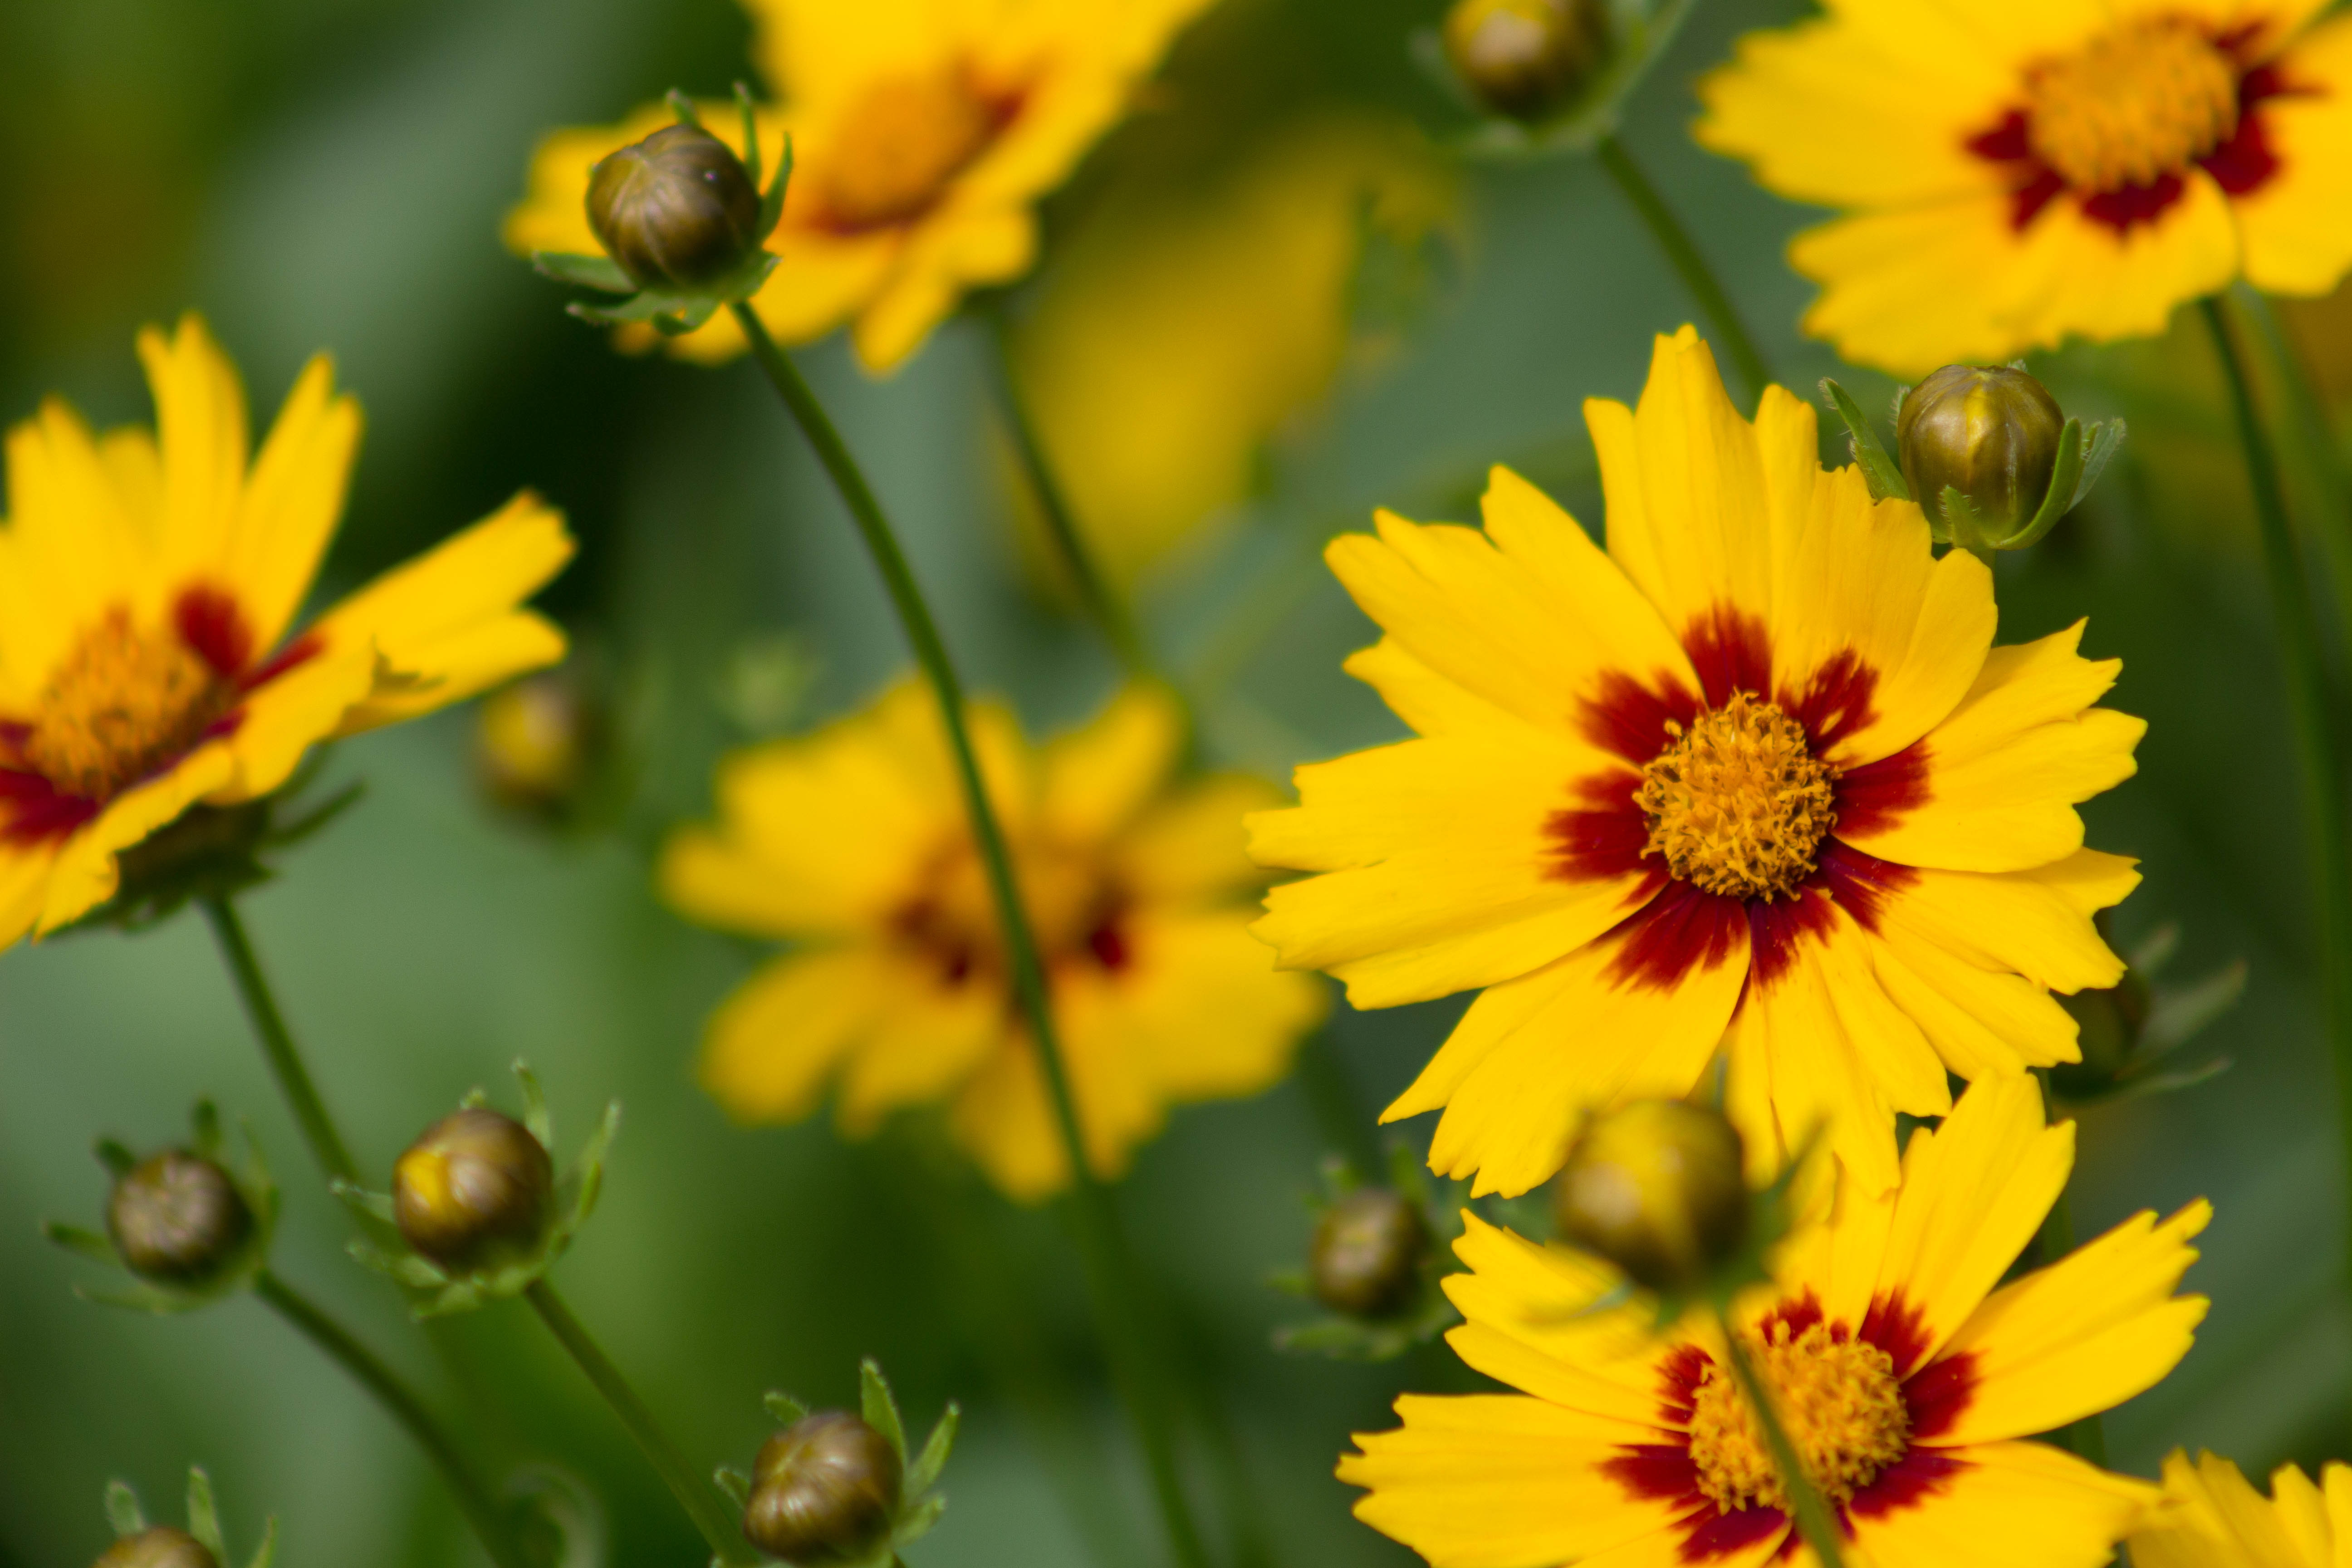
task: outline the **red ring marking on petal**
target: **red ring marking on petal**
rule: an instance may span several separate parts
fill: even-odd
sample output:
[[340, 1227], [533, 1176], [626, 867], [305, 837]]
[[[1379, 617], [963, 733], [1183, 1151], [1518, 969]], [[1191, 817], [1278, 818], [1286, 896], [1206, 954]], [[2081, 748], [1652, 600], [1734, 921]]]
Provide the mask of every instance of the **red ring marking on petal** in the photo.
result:
[[1921, 1309], [1911, 1303], [1899, 1289], [1874, 1296], [1860, 1331], [1863, 1340], [1888, 1352], [1897, 1379], [1908, 1378], [1927, 1352], [1930, 1342]]
[[1915, 1447], [1852, 1497], [1840, 1511], [1846, 1518], [1882, 1518], [1906, 1509], [1916, 1507], [1927, 1499], [1947, 1489], [1954, 1477], [1970, 1468], [1970, 1461], [1948, 1452]]
[[1770, 642], [1762, 619], [1728, 602], [1719, 602], [1693, 618], [1680, 638], [1699, 678], [1708, 708], [1721, 708], [1736, 691], [1746, 690], [1761, 696], [1770, 691]]
[[1615, 770], [1578, 781], [1572, 792], [1580, 805], [1557, 811], [1546, 818], [1541, 834], [1547, 845], [1547, 879], [1566, 881], [1601, 880], [1647, 871], [1651, 884], [1643, 896], [1643, 902], [1666, 878], [1662, 864], [1643, 865], [1649, 833], [1647, 817], [1633, 799], [1642, 781], [1639, 773]]
[[99, 816], [105, 803], [61, 793], [43, 774], [0, 768], [0, 810], [5, 810], [5, 825], [0, 825], [0, 842], [27, 846], [66, 837]]
[[315, 631], [310, 631], [281, 647], [278, 653], [243, 676], [238, 682], [241, 690], [249, 692], [277, 679], [321, 653], [325, 647], [324, 639]]
[[1832, 837], [1824, 841], [1813, 877], [1807, 885], [1824, 887], [1837, 902], [1865, 931], [1877, 932], [1887, 900], [1918, 883], [1920, 873], [1909, 867], [1876, 858]]
[[1715, 968], [1728, 961], [1750, 934], [1741, 900], [1706, 892], [1693, 883], [1669, 880], [1644, 907], [1620, 922], [1603, 940], [1617, 939], [1622, 945], [1603, 973], [1608, 981], [1661, 991], [1672, 990], [1696, 970]]
[[1850, 647], [1834, 653], [1813, 672], [1801, 692], [1784, 690], [1778, 700], [1781, 708], [1804, 726], [1812, 753], [1820, 758], [1845, 738], [1869, 727], [1878, 718], [1874, 704], [1880, 674]]
[[1574, 718], [1579, 731], [1589, 742], [1641, 768], [1656, 757], [1673, 740], [1666, 728], [1669, 722], [1687, 726], [1701, 710], [1700, 700], [1679, 679], [1664, 672], [1654, 672], [1646, 684], [1622, 671], [1609, 669], [1600, 676], [1593, 695], [1581, 700]]
[[1862, 836], [1888, 831], [1906, 816], [1934, 799], [1930, 773], [1932, 749], [1925, 737], [1900, 752], [1846, 771], [1833, 784], [1834, 834]]
[[1916, 1442], [1928, 1440], [1948, 1432], [1970, 1405], [1979, 1380], [1974, 1352], [1963, 1352], [1933, 1362], [1903, 1382], [1902, 1389], [1911, 1424], [1911, 1439]]
[[194, 584], [184, 589], [173, 605], [173, 624], [180, 639], [222, 679], [234, 679], [244, 671], [253, 654], [253, 636], [238, 601], [228, 592], [210, 584]]

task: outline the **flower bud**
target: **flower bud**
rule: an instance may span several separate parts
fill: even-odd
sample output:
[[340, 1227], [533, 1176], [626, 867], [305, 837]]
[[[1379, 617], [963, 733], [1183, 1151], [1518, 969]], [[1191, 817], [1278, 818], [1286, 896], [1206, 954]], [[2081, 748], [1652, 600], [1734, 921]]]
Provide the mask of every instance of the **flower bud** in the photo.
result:
[[417, 1253], [446, 1268], [466, 1273], [482, 1271], [530, 1252], [544, 1236], [552, 1206], [553, 1173], [549, 1153], [525, 1127], [499, 1112], [467, 1107], [435, 1123], [397, 1160], [394, 1187], [394, 1218], [403, 1236]]
[[1521, 121], [1539, 122], [1563, 105], [1600, 63], [1606, 43], [1604, 13], [1598, 0], [1456, 0], [1443, 24], [1445, 49], [1455, 72], [1485, 108]]
[[1559, 1237], [1618, 1264], [1636, 1284], [1656, 1290], [1696, 1289], [1738, 1251], [1747, 1234], [1751, 1199], [1745, 1182], [1741, 1135], [1719, 1111], [1682, 1100], [1641, 1100], [1594, 1117], [1577, 1142], [1554, 1189]]
[[2021, 370], [1954, 364], [1937, 370], [1906, 394], [1897, 415], [1898, 461], [1914, 497], [1930, 517], [1943, 520], [1942, 490], [1948, 486], [1967, 499], [1990, 542], [2008, 538], [2034, 517], [2050, 489], [2066, 416], [2039, 380]]
[[769, 1440], [757, 1456], [744, 1524], [745, 1537], [758, 1549], [792, 1565], [856, 1563], [875, 1554], [890, 1531], [901, 1499], [902, 1468], [898, 1455], [881, 1433], [860, 1417], [840, 1411], [821, 1411], [807, 1415]]
[[135, 1165], [116, 1183], [108, 1205], [108, 1228], [125, 1266], [134, 1274], [152, 1281], [184, 1286], [203, 1284], [233, 1260], [254, 1230], [254, 1215], [227, 1173], [213, 1161], [177, 1149], [155, 1154]]
[[758, 248], [761, 199], [739, 157], [723, 142], [697, 125], [677, 122], [597, 162], [591, 169], [587, 209], [591, 228], [612, 258], [640, 288], [694, 288], [713, 284], [740, 268]]
[[1415, 1297], [1432, 1238], [1421, 1208], [1393, 1189], [1368, 1185], [1347, 1194], [1324, 1213], [1316, 1228], [1309, 1258], [1309, 1280], [1316, 1299], [1335, 1311], [1351, 1317], [1376, 1319], [1394, 1315], [1408, 1307]]
[[544, 673], [520, 679], [482, 700], [478, 710], [477, 751], [481, 779], [493, 798], [509, 809], [549, 815], [560, 813], [585, 776], [591, 745], [591, 717], [581, 691], [572, 680], [559, 673]]
[[117, 1541], [96, 1562], [92, 1568], [221, 1568], [214, 1553], [187, 1532], [172, 1527], [155, 1527]]

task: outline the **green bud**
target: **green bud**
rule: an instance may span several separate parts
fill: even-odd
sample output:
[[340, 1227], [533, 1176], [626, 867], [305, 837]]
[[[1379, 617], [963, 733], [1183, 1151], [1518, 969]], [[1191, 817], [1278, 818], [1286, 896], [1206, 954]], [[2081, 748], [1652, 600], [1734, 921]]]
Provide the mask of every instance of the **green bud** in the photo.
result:
[[1443, 32], [1446, 53], [1458, 77], [1485, 108], [1525, 122], [1540, 122], [1566, 104], [1601, 63], [1606, 46], [1606, 17], [1599, 0], [1457, 0], [1445, 17]]
[[1598, 1254], [1619, 1266], [1638, 1285], [1659, 1291], [1696, 1289], [1738, 1251], [1747, 1236], [1751, 1210], [1740, 1135], [1722, 1112], [1683, 1100], [1641, 1100], [1593, 1117], [1578, 1140], [1555, 1187], [1555, 1216], [1559, 1238]]
[[1897, 413], [1899, 463], [1914, 497], [1929, 516], [1944, 522], [1942, 492], [1948, 486], [1967, 499], [1989, 542], [2006, 539], [2035, 517], [2050, 489], [2066, 420], [2057, 403], [2037, 379], [2021, 370], [1954, 364], [1938, 369], [1907, 392]]
[[1330, 1310], [1351, 1318], [1377, 1319], [1393, 1316], [1409, 1307], [1416, 1296], [1432, 1239], [1421, 1207], [1392, 1189], [1368, 1185], [1349, 1193], [1324, 1213], [1316, 1228], [1309, 1257], [1309, 1280], [1316, 1298]]
[[108, 1229], [126, 1267], [134, 1274], [154, 1282], [185, 1286], [199, 1285], [215, 1277], [234, 1259], [254, 1231], [254, 1215], [227, 1173], [212, 1161], [182, 1150], [158, 1152], [135, 1165], [116, 1183], [107, 1208]]
[[576, 679], [559, 670], [524, 678], [484, 698], [477, 709], [477, 752], [481, 781], [493, 800], [509, 810], [543, 816], [559, 816], [573, 799], [588, 773], [595, 736], [591, 708]]
[[614, 260], [640, 288], [692, 289], [716, 283], [741, 267], [760, 248], [761, 198], [739, 157], [724, 142], [698, 126], [677, 122], [606, 156], [592, 166], [586, 210], [593, 231]]
[[418, 1254], [459, 1274], [483, 1271], [530, 1252], [541, 1241], [551, 1218], [554, 1172], [549, 1153], [524, 1126], [501, 1113], [478, 1107], [461, 1110], [434, 1124], [400, 1158], [394, 1169], [394, 1210], [399, 1231]]
[[183, 1530], [157, 1526], [119, 1540], [94, 1563], [93, 1568], [221, 1568], [213, 1552]]
[[759, 1550], [798, 1567], [858, 1562], [873, 1555], [888, 1537], [901, 1500], [903, 1479], [900, 1458], [885, 1436], [861, 1417], [840, 1411], [818, 1411], [801, 1419], [763, 1445], [756, 1459], [744, 1523], [745, 1537]]

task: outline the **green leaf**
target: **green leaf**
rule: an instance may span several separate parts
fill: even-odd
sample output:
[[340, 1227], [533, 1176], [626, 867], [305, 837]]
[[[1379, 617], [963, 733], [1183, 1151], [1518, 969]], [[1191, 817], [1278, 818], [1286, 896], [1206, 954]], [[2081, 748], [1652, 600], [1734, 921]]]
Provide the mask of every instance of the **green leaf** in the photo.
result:
[[135, 1536], [144, 1531], [147, 1526], [136, 1492], [120, 1479], [109, 1481], [105, 1493], [105, 1510], [110, 1524], [119, 1537]]
[[222, 1538], [214, 1492], [208, 1475], [202, 1468], [192, 1466], [188, 1475], [186, 1505], [188, 1531], [210, 1551], [216, 1561], [226, 1562], [227, 1552]]
[[929, 1435], [919, 1455], [908, 1471], [905, 1479], [904, 1496], [919, 1498], [935, 1485], [949, 1458], [960, 1424], [960, 1406], [951, 1401]]
[[810, 1412], [810, 1407], [793, 1396], [780, 1392], [771, 1391], [763, 1396], [762, 1405], [780, 1424], [789, 1426], [806, 1417]]
[[2113, 1094], [2103, 1097], [2103, 1103], [2112, 1103], [2172, 1093], [2198, 1086], [2223, 1073], [2233, 1065], [2233, 1058], [2222, 1055], [2198, 1068], [2150, 1074], [2124, 1079]]
[[1994, 542], [1997, 548], [2015, 550], [2028, 547], [2046, 535], [2074, 502], [2084, 464], [2085, 443], [2079, 420], [2069, 418], [2061, 432], [2057, 457], [2049, 488], [2033, 518], [2006, 540]]
[[680, 122], [699, 127], [701, 123], [697, 110], [691, 100], [680, 89], [671, 89], [665, 95], [665, 101]]
[[861, 1401], [864, 1419], [885, 1436], [898, 1456], [903, 1468], [907, 1459], [907, 1448], [902, 1421], [895, 1398], [877, 1363], [869, 1358], [861, 1362]]
[[2126, 955], [2128, 965], [2145, 981], [2154, 981], [2177, 951], [2180, 936], [2180, 926], [2177, 921], [2165, 921], [2150, 932], [2132, 952]]
[[1873, 426], [1841, 384], [1832, 378], [1822, 378], [1819, 387], [1832, 410], [1844, 424], [1849, 433], [1851, 450], [1874, 499], [1913, 499], [1898, 465], [1890, 458]]
[[562, 283], [618, 294], [635, 293], [638, 286], [610, 256], [541, 251], [531, 253], [531, 266], [542, 275]]
[[48, 1221], [42, 1226], [42, 1233], [47, 1240], [68, 1250], [99, 1262], [120, 1267], [121, 1260], [114, 1246], [106, 1237], [68, 1225]]
[[552, 1153], [554, 1142], [552, 1124], [541, 1082], [524, 1059], [517, 1057], [511, 1064], [510, 1069], [519, 1081], [525, 1103], [524, 1124], [542, 1148]]
[[713, 1479], [719, 1490], [733, 1501], [739, 1510], [748, 1506], [752, 1479], [745, 1472], [733, 1467], [720, 1466], [715, 1470]]

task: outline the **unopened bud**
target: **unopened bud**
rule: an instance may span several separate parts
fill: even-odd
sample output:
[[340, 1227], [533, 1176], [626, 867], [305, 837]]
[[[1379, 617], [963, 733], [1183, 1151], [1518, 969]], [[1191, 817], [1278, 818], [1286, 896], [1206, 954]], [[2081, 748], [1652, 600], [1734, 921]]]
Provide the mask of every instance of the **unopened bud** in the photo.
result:
[[805, 1416], [764, 1444], [756, 1458], [743, 1534], [758, 1550], [800, 1567], [858, 1562], [873, 1556], [889, 1534], [901, 1499], [902, 1466], [897, 1452], [880, 1432], [860, 1417], [840, 1411], [820, 1411]]
[[1641, 1100], [1594, 1117], [1577, 1142], [1555, 1186], [1556, 1223], [1560, 1239], [1599, 1254], [1621, 1268], [1636, 1284], [1656, 1290], [1696, 1289], [1739, 1249], [1748, 1227], [1750, 1195], [1745, 1182], [1741, 1135], [1720, 1112], [1685, 1100]]
[[2066, 418], [2056, 401], [2037, 379], [2021, 370], [1954, 364], [1937, 370], [1906, 393], [1896, 416], [1900, 466], [1915, 499], [1929, 516], [1944, 521], [1942, 491], [1948, 486], [1967, 500], [1989, 542], [2005, 539], [2034, 517], [2048, 496]]
[[551, 1217], [553, 1183], [551, 1156], [527, 1129], [509, 1117], [483, 1108], [467, 1108], [435, 1122], [399, 1159], [394, 1169], [394, 1216], [401, 1233], [418, 1254], [460, 1273], [485, 1270], [530, 1252], [542, 1239]]
[[214, 1553], [185, 1531], [171, 1527], [157, 1527], [119, 1540], [95, 1562], [92, 1568], [221, 1568]]
[[1402, 1311], [1415, 1298], [1432, 1237], [1420, 1206], [1391, 1188], [1367, 1186], [1349, 1192], [1324, 1213], [1316, 1228], [1309, 1257], [1309, 1280], [1316, 1298], [1330, 1310], [1353, 1318], [1380, 1319]]
[[677, 122], [596, 162], [591, 170], [586, 208], [591, 227], [610, 256], [635, 282], [645, 288], [698, 288], [716, 282], [740, 268], [758, 248], [761, 200], [740, 158], [723, 142], [697, 125]]
[[481, 777], [490, 795], [501, 805], [520, 811], [554, 815], [569, 802], [587, 770], [591, 743], [591, 720], [586, 702], [572, 679], [552, 672], [525, 678], [485, 698], [478, 707], [477, 751]]
[[1443, 24], [1445, 49], [1456, 74], [1487, 110], [1524, 121], [1541, 121], [1561, 107], [1590, 77], [1601, 59], [1607, 43], [1605, 19], [1600, 0], [1456, 0]]
[[116, 1183], [108, 1205], [108, 1228], [125, 1266], [134, 1274], [152, 1281], [185, 1286], [201, 1284], [215, 1276], [233, 1260], [254, 1230], [254, 1215], [229, 1175], [213, 1161], [176, 1149], [155, 1154], [135, 1165]]

